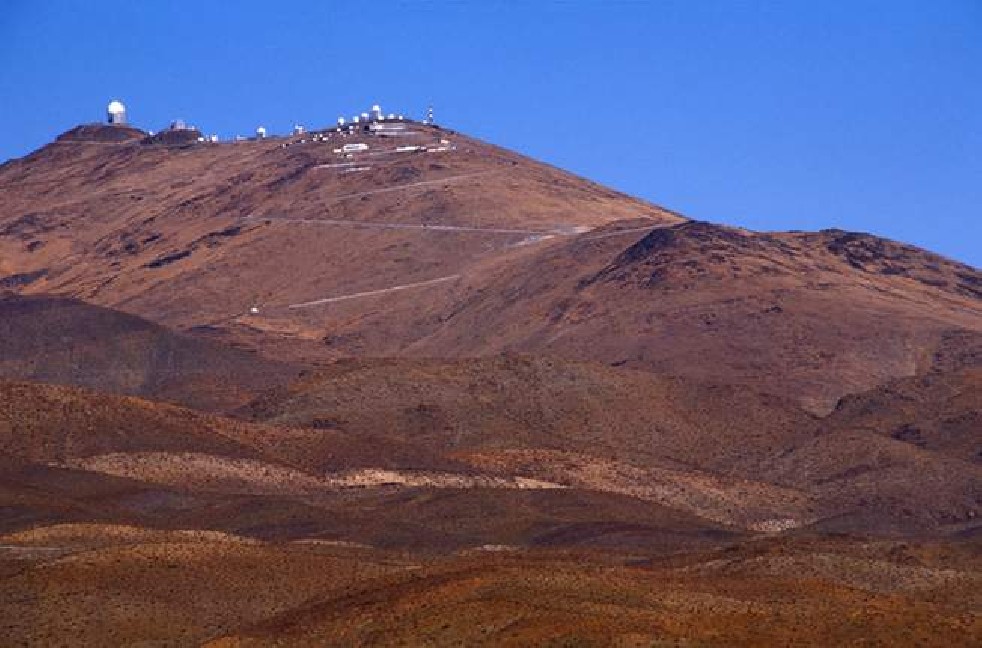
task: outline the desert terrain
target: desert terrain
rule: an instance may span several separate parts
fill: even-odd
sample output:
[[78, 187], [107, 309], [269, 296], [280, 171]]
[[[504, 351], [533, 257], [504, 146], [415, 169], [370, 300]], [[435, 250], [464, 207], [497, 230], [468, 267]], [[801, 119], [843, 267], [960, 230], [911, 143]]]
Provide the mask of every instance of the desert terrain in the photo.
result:
[[[220, 144], [119, 126], [83, 125], [0, 169], [0, 622], [2, 645], [418, 645], [687, 646], [786, 645], [971, 646], [982, 642], [982, 272], [911, 245], [856, 231], [758, 232], [692, 219], [446, 128], [409, 121], [404, 139], [332, 130]], [[344, 143], [368, 145], [353, 153], [337, 152]]]

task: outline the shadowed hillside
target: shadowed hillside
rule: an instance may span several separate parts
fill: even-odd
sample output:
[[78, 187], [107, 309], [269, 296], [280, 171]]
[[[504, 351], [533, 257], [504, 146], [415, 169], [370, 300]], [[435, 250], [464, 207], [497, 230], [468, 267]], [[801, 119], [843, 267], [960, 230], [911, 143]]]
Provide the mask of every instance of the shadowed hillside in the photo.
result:
[[8, 295], [0, 298], [0, 377], [85, 386], [111, 392], [146, 396], [211, 410], [229, 409], [240, 404], [259, 391], [289, 380], [299, 371], [290, 365], [263, 359], [250, 352], [177, 334], [161, 326], [134, 316], [70, 299], [44, 296], [22, 297]]

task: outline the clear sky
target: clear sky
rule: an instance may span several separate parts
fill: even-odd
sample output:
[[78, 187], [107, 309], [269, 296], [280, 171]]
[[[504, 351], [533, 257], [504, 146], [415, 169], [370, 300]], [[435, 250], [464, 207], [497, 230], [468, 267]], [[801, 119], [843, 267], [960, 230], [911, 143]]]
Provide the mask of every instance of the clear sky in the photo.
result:
[[761, 229], [817, 229], [829, 227], [868, 231], [920, 245], [982, 267], [982, 0], [879, 0], [572, 2], [290, 2], [211, 2], [2, 0], [0, 10], [0, 160], [23, 155], [79, 122], [100, 121], [109, 98], [125, 101], [133, 124], [157, 130], [178, 117], [220, 135], [250, 134], [258, 124], [282, 133], [296, 121], [316, 128], [380, 102], [386, 110], [421, 117], [430, 102], [442, 124], [519, 151], [697, 218]]

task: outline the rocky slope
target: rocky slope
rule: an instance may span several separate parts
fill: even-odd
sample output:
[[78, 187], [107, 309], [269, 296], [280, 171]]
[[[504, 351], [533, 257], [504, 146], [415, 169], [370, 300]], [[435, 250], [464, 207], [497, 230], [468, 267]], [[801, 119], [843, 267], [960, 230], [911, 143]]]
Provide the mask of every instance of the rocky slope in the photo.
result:
[[763, 234], [692, 222], [654, 230], [631, 244], [622, 237], [598, 238], [594, 232], [528, 254], [521, 261], [493, 268], [460, 289], [436, 330], [410, 347], [415, 354], [465, 354], [521, 351], [595, 360], [656, 372], [741, 384], [797, 400], [814, 412], [827, 413], [844, 394], [865, 390], [893, 378], [910, 375], [929, 365], [932, 352], [951, 334], [978, 335], [982, 330], [981, 274], [974, 269], [913, 248], [869, 236], [839, 232]]
[[298, 367], [258, 357], [255, 353], [176, 333], [160, 325], [134, 316], [67, 298], [7, 295], [0, 297], [0, 377], [84, 386], [114, 393], [139, 395], [209, 410], [223, 410], [237, 407], [260, 392], [290, 380], [300, 372]]
[[[250, 346], [270, 356], [306, 361], [354, 355], [474, 356], [508, 352], [545, 353], [748, 387], [798, 401], [815, 413], [828, 413], [841, 396], [919, 372], [945, 336], [982, 332], [982, 276], [977, 270], [910, 246], [869, 235], [830, 230], [816, 233], [758, 233], [693, 221], [465, 136], [434, 127], [411, 123], [412, 137], [341, 136], [333, 131], [291, 138], [219, 144], [161, 144], [147, 139], [111, 138], [75, 131], [33, 154], [0, 166], [0, 283], [20, 293], [58, 292], [121, 309], [201, 335]], [[367, 144], [369, 150], [348, 154], [334, 152], [349, 143]]]
[[[193, 643], [219, 646], [311, 643], [467, 645], [827, 644], [872, 641], [881, 645], [970, 645], [979, 634], [982, 380], [982, 273], [912, 246], [850, 231], [756, 232], [698, 222], [447, 129], [409, 122], [410, 134], [395, 139], [330, 132], [221, 144], [199, 143], [194, 132], [151, 137], [137, 129], [87, 124], [24, 158], [0, 165], [0, 575], [0, 626], [13, 644]], [[345, 143], [369, 146], [346, 155]]]

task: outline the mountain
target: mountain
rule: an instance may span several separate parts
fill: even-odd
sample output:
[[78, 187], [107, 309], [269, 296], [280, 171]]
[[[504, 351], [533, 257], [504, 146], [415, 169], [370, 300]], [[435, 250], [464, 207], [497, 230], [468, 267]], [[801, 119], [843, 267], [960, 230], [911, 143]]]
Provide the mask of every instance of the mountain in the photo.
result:
[[815, 233], [754, 233], [697, 221], [657, 229], [633, 242], [592, 233], [534, 252], [463, 289], [448, 322], [412, 346], [413, 352], [457, 354], [532, 351], [607, 362], [652, 371], [734, 383], [796, 399], [817, 414], [830, 411], [840, 397], [919, 370], [946, 334], [959, 331], [975, 334], [982, 332], [981, 274], [976, 270], [917, 249], [870, 236], [833, 231]]
[[[412, 135], [390, 138], [322, 132], [296, 137], [226, 143], [167, 144], [144, 138], [110, 142], [70, 134], [28, 156], [0, 166], [0, 283], [21, 294], [57, 293], [121, 310], [200, 336], [251, 347], [268, 356], [305, 362], [347, 356], [463, 357], [501, 353], [542, 353], [744, 386], [798, 401], [814, 413], [829, 413], [840, 397], [918, 372], [946, 335], [982, 333], [982, 277], [978, 270], [910, 246], [870, 235], [831, 230], [815, 233], [759, 233], [694, 221], [447, 129], [410, 123]], [[365, 152], [335, 153], [345, 145], [367, 145]]]
[[328, 129], [287, 137], [212, 143], [187, 130], [152, 135], [131, 127], [82, 125], [24, 158], [0, 164], [0, 622], [10, 643], [34, 645], [204, 644], [649, 645], [845, 644], [868, 640], [881, 645], [970, 645], [979, 634], [979, 511], [982, 506], [982, 272], [910, 245], [855, 231], [761, 232], [697, 221], [451, 130], [407, 120], [382, 131]]
[[[0, 166], [0, 235], [4, 281], [21, 292], [55, 292], [131, 312], [177, 328], [238, 323], [257, 327], [270, 335], [322, 336], [297, 319], [280, 329], [276, 320], [246, 317], [253, 304], [280, 310], [289, 305], [336, 295], [409, 284], [457, 274], [488, 256], [494, 256], [543, 237], [557, 237], [620, 218], [649, 217], [653, 223], [680, 221], [680, 216], [482, 142], [434, 127], [411, 123], [413, 134], [398, 138], [334, 135], [326, 141], [313, 141], [310, 136], [216, 144], [170, 144], [130, 139], [116, 143], [64, 137], [32, 154]], [[336, 147], [359, 143], [372, 146], [352, 159], [333, 152]], [[432, 150], [395, 151], [400, 146]]]
[[831, 427], [874, 431], [890, 438], [961, 460], [977, 463], [982, 462], [979, 445], [979, 432], [982, 428], [982, 368], [975, 367], [951, 373], [931, 373], [892, 381], [865, 393], [847, 396], [839, 404], [828, 420]]

